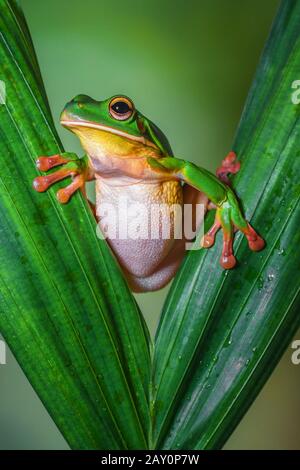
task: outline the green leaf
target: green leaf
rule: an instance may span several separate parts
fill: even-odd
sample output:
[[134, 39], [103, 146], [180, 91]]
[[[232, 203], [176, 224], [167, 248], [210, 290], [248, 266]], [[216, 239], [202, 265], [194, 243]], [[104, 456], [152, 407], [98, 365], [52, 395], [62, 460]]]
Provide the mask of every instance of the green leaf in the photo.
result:
[[39, 156], [59, 153], [62, 148], [54, 128], [31, 40], [23, 16], [14, 0], [0, 0], [0, 79], [6, 83], [6, 105], [0, 105], [0, 154], [1, 162], [0, 185], [0, 329], [28, 378], [71, 447], [77, 449], [129, 449], [147, 447], [149, 424], [148, 392], [150, 379], [149, 336], [141, 314], [105, 241], [99, 240], [96, 235], [96, 224], [86, 203], [78, 193], [67, 206], [57, 204], [54, 189], [40, 195], [32, 189], [32, 180], [38, 174], [33, 161]]
[[271, 373], [299, 324], [300, 234], [299, 180], [300, 160], [300, 134], [299, 105], [292, 103], [292, 83], [300, 77], [300, 2], [289, 0], [282, 3], [258, 69], [242, 118], [233, 148], [237, 152], [243, 168], [234, 179], [234, 187], [243, 202], [247, 217], [267, 241], [267, 247], [260, 253], [251, 253], [241, 235], [236, 236], [235, 249], [240, 264], [238, 268], [230, 272], [223, 271], [219, 266], [218, 259], [221, 251], [221, 237], [212, 250], [190, 251], [172, 286], [165, 304], [157, 333], [154, 358], [153, 415], [154, 422], [153, 443], [157, 448], [201, 449], [220, 448], [248, 408]]

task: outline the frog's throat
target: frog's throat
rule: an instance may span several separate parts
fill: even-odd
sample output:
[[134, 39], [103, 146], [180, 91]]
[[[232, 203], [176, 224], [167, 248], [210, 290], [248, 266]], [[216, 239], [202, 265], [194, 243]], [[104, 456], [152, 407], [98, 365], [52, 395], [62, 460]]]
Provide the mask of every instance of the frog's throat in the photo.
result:
[[157, 149], [157, 146], [151, 141], [147, 139], [143, 136], [137, 136], [130, 134], [118, 129], [108, 126], [96, 123], [84, 121], [69, 121], [62, 120], [61, 125], [68, 128], [77, 127], [83, 127], [97, 129], [124, 137], [130, 140], [136, 141], [141, 143], [144, 145], [152, 147]]

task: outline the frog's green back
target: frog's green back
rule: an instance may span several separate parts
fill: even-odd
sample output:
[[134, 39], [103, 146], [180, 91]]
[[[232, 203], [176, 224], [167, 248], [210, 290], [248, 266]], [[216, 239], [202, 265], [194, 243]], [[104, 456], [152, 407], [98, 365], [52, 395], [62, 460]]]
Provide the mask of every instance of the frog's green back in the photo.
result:
[[[159, 129], [157, 125], [155, 125], [152, 121], [148, 120], [150, 127], [151, 125], [151, 130], [153, 133], [156, 139], [160, 144], [160, 147], [162, 147], [165, 153], [169, 156], [174, 156], [171, 146], [167, 138], [163, 132]], [[153, 139], [153, 136], [149, 136], [152, 137]]]

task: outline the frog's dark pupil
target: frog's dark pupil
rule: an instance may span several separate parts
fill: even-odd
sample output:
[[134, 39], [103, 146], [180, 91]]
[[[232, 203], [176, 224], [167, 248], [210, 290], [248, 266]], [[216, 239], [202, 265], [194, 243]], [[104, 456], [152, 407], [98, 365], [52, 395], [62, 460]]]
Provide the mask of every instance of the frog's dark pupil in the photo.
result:
[[112, 105], [112, 109], [118, 114], [122, 115], [128, 113], [131, 109], [127, 103], [123, 101], [118, 101]]

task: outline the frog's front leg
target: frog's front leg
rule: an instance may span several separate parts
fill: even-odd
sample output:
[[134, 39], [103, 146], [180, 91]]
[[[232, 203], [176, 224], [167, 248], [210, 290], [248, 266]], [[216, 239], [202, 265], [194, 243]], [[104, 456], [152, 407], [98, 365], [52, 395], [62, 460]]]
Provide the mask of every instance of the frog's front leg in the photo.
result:
[[247, 238], [250, 250], [258, 251], [264, 248], [264, 241], [244, 218], [241, 211], [236, 197], [231, 188], [221, 181], [215, 176], [206, 170], [195, 165], [187, 161], [171, 157], [165, 157], [158, 159], [148, 158], [148, 162], [151, 168], [157, 172], [164, 173], [179, 179], [198, 190], [206, 194], [209, 199], [216, 207], [216, 218], [213, 226], [204, 237], [202, 243], [203, 247], [208, 248], [214, 244], [216, 233], [221, 227], [223, 231], [223, 248], [220, 263], [223, 268], [230, 269], [235, 266], [236, 260], [233, 251], [233, 245], [234, 229], [242, 231]]
[[34, 179], [33, 184], [34, 189], [39, 192], [44, 192], [53, 184], [67, 177], [72, 176], [72, 182], [64, 188], [57, 191], [57, 198], [60, 203], [67, 203], [74, 192], [75, 192], [80, 188], [85, 195], [85, 183], [94, 179], [94, 175], [93, 171], [89, 165], [88, 157], [79, 158], [76, 154], [68, 152], [48, 157], [46, 156], [39, 157], [36, 161], [37, 168], [41, 171], [47, 171], [57, 166], [61, 166], [61, 169], [44, 176], [39, 176]]

